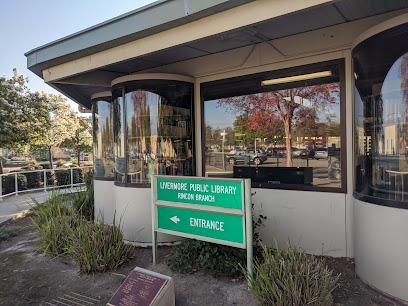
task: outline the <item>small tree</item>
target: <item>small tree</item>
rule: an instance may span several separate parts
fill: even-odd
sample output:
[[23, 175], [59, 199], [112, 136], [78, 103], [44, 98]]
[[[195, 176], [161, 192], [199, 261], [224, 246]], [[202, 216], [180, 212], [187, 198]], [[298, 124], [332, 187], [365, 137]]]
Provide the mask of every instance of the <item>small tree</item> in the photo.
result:
[[[44, 140], [44, 134], [50, 122], [49, 109], [48, 101], [38, 92], [33, 93], [27, 88], [26, 84], [29, 80], [18, 74], [16, 69], [13, 69], [13, 78], [9, 79], [2, 77], [0, 79], [0, 148], [8, 148], [20, 146], [34, 142], [38, 142]], [[3, 165], [0, 158], [0, 174], [3, 174]]]
[[75, 134], [79, 127], [79, 122], [76, 115], [71, 108], [67, 103], [66, 99], [60, 95], [56, 95], [41, 93], [48, 103], [51, 114], [51, 119], [47, 129], [44, 134], [43, 140], [38, 144], [42, 144], [47, 145], [50, 159], [50, 167], [53, 168], [53, 163], [52, 148], [60, 146], [66, 139], [73, 138]]
[[92, 151], [92, 141], [93, 141], [91, 133], [91, 128], [89, 122], [86, 118], [82, 117], [76, 117], [76, 121], [79, 123], [74, 125], [77, 126], [77, 129], [72, 137], [65, 139], [60, 145], [61, 147], [70, 148], [74, 149], [77, 154], [78, 166], [80, 166], [80, 156], [81, 152], [86, 152], [88, 153]]

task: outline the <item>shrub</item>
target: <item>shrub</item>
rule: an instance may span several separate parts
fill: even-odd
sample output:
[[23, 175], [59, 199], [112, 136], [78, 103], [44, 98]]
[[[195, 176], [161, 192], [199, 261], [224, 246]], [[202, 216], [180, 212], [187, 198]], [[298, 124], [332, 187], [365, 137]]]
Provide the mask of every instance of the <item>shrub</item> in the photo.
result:
[[68, 249], [68, 255], [79, 268], [84, 272], [88, 272], [103, 271], [115, 269], [120, 265], [127, 261], [133, 253], [134, 245], [123, 243], [123, 232], [120, 225], [117, 226], [104, 224], [104, 218], [99, 216], [94, 223], [88, 223], [82, 219], [77, 229], [71, 231], [70, 237], [72, 244]]
[[[54, 185], [56, 180], [55, 171], [47, 171], [46, 173], [47, 181], [47, 185]], [[51, 169], [50, 165], [47, 163], [45, 163], [43, 164], [40, 165], [44, 168], [42, 169]], [[41, 179], [43, 183], [43, 179], [44, 181], [43, 175]]]
[[78, 218], [74, 210], [67, 205], [65, 195], [54, 192], [51, 198], [41, 205], [36, 199], [32, 198], [35, 207], [34, 210], [35, 219], [31, 218], [33, 222], [39, 231], [41, 238], [39, 245], [42, 250], [53, 255], [62, 255], [66, 254], [66, 250], [70, 243], [67, 237], [68, 229], [74, 227], [78, 222]]
[[237, 277], [242, 274], [237, 264], [238, 263], [244, 264], [246, 260], [246, 251], [242, 249], [200, 241], [192, 239], [184, 239], [182, 246], [173, 248], [173, 255], [169, 260], [169, 267], [173, 270], [182, 273], [189, 273], [201, 270], [211, 274], [214, 278], [223, 275], [230, 277]]
[[246, 269], [242, 268], [243, 272], [247, 279], [249, 288], [254, 294], [262, 305], [333, 305], [332, 291], [337, 287], [337, 282], [340, 276], [333, 276], [333, 272], [327, 268], [324, 258], [308, 255], [297, 246], [292, 246], [289, 241], [287, 249], [280, 249], [275, 241], [276, 247], [275, 251], [269, 251], [263, 245], [263, 255], [262, 260], [255, 260], [253, 264], [254, 277], [253, 278], [248, 275]]
[[11, 231], [4, 227], [0, 227], [0, 242], [3, 241], [5, 241], [11, 237], [16, 236], [16, 233], [12, 231]]
[[[41, 186], [41, 182], [43, 181], [43, 173], [41, 172], [31, 172], [27, 173], [21, 173], [26, 176], [27, 180], [27, 187], [30, 188], [37, 188]], [[26, 166], [21, 168], [24, 172], [25, 171], [42, 170], [44, 168], [41, 166]]]
[[[15, 192], [15, 177], [14, 173], [9, 175], [3, 176], [2, 186], [3, 192], [1, 193], [6, 194], [14, 192]], [[19, 191], [26, 190], [27, 188], [27, 177], [21, 174], [17, 174], [17, 178], [18, 188]]]
[[[55, 171], [57, 180], [57, 183], [59, 186], [68, 185], [71, 183], [71, 170], [58, 170], [60, 171]], [[83, 183], [83, 174], [82, 169], [73, 169], [73, 184]]]
[[[200, 270], [210, 273], [213, 277], [218, 277], [222, 275], [235, 278], [243, 275], [239, 266], [245, 264], [246, 260], [246, 251], [238, 248], [201, 241], [189, 239], [185, 239], [180, 247], [173, 247], [173, 255], [169, 260], [169, 267], [173, 270], [182, 273], [191, 273]], [[254, 253], [257, 254], [261, 240], [256, 229], [261, 226], [266, 218], [268, 217], [260, 215], [252, 224], [253, 228], [253, 233]], [[252, 213], [254, 208], [252, 203]]]
[[89, 171], [89, 172], [85, 174], [85, 179], [84, 177], [86, 187], [86, 191], [80, 192], [73, 194], [72, 207], [77, 210], [81, 215], [89, 220], [94, 220], [94, 196], [93, 171]]
[[39, 231], [41, 238], [39, 242], [40, 248], [46, 252], [56, 256], [65, 256], [71, 259], [83, 272], [104, 271], [114, 269], [129, 259], [133, 252], [135, 246], [123, 243], [123, 233], [120, 223], [117, 227], [113, 221], [114, 225], [105, 225], [103, 217], [100, 216], [94, 223], [88, 221], [80, 216], [77, 210], [69, 204], [68, 196], [63, 194], [54, 193], [52, 197], [43, 204], [38, 203], [34, 198], [35, 209], [33, 207], [34, 215], [31, 219]]

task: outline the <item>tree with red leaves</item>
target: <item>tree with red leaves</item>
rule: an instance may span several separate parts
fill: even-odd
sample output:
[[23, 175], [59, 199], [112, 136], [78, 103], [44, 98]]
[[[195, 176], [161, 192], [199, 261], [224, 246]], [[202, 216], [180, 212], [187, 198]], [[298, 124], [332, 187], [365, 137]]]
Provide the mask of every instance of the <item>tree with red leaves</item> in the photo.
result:
[[246, 114], [247, 118], [245, 125], [253, 130], [269, 128], [278, 122], [282, 122], [284, 127], [286, 142], [286, 167], [292, 167], [292, 133], [295, 126], [301, 119], [304, 123], [304, 118], [314, 118], [313, 114], [317, 111], [323, 110], [328, 103], [336, 103], [339, 92], [339, 83], [330, 83], [326, 84], [275, 91], [221, 99], [218, 103], [226, 105], [230, 110], [238, 115]]

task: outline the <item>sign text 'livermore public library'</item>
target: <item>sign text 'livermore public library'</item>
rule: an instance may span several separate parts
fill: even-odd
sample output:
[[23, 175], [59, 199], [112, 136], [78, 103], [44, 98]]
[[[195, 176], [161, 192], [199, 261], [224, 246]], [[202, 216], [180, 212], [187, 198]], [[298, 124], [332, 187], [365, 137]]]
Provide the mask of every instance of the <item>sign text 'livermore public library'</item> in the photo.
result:
[[158, 200], [185, 203], [197, 204], [238, 209], [242, 209], [242, 187], [240, 182], [228, 182], [206, 181], [201, 182], [182, 180], [173, 180], [158, 178]]

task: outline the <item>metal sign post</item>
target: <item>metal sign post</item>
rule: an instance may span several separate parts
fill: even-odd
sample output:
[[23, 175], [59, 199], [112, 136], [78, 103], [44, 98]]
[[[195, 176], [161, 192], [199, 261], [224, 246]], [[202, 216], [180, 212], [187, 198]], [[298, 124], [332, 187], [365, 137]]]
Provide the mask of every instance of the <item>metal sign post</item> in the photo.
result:
[[246, 249], [247, 253], [247, 263], [248, 275], [252, 276], [253, 242], [252, 217], [251, 186], [250, 179], [225, 179], [194, 177], [166, 176], [154, 175], [152, 179], [152, 222], [153, 264], [157, 264], [157, 232], [163, 233]]

